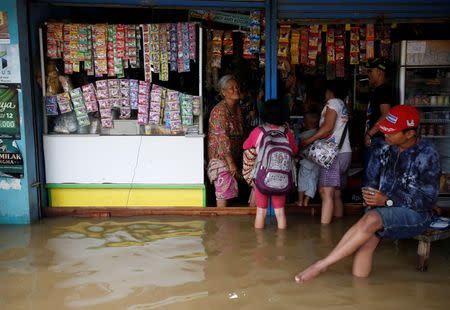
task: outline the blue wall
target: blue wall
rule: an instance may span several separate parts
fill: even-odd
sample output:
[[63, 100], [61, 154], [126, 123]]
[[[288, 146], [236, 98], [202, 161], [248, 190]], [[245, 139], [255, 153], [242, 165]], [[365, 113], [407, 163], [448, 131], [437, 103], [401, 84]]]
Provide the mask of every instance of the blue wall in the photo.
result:
[[[32, 100], [32, 95], [30, 81], [30, 61], [28, 44], [27, 11], [26, 0], [2, 0], [0, 3], [0, 11], [6, 11], [8, 15], [9, 27], [11, 39], [11, 44], [18, 44], [19, 48], [21, 73], [21, 90], [19, 90], [19, 103], [20, 119], [21, 139], [16, 141], [22, 154], [24, 162], [24, 177], [20, 179], [0, 178], [0, 224], [27, 224], [39, 219], [39, 213], [37, 189], [31, 186], [36, 180], [36, 162]], [[17, 12], [20, 12], [19, 18]]]

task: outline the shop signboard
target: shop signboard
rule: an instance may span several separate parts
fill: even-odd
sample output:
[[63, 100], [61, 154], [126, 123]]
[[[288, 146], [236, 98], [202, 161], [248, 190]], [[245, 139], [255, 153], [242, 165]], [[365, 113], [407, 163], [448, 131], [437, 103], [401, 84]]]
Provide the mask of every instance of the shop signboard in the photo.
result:
[[17, 87], [13, 86], [0, 85], [0, 139], [20, 139], [21, 136], [20, 131], [20, 120], [18, 98], [18, 91]]
[[0, 177], [8, 177], [19, 178], [23, 177], [24, 169], [23, 164], [23, 160], [22, 155], [19, 149], [15, 140], [9, 139], [0, 139]]

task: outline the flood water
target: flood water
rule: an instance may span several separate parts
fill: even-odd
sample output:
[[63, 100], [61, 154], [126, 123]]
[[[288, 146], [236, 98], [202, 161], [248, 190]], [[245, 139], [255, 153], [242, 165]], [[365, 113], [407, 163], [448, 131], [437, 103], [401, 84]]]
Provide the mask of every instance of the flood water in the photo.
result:
[[214, 217], [209, 218], [179, 217], [126, 218], [105, 220], [70, 218], [46, 219], [40, 223], [29, 226], [0, 226], [0, 309], [123, 309], [136, 310], [159, 309], [313, 309], [448, 309], [450, 300], [450, 240], [439, 241], [432, 244], [429, 272], [423, 273], [415, 272], [417, 241], [412, 240], [397, 242], [383, 241], [375, 253], [373, 274], [367, 279], [358, 279], [351, 276], [351, 258], [338, 263], [317, 279], [305, 284], [296, 284], [293, 277], [296, 273], [329, 252], [345, 231], [358, 217], [349, 217], [322, 228], [318, 216], [300, 215], [288, 218], [289, 229], [285, 232], [278, 232], [273, 224], [264, 230], [256, 232], [252, 227], [254, 217], [246, 216]]

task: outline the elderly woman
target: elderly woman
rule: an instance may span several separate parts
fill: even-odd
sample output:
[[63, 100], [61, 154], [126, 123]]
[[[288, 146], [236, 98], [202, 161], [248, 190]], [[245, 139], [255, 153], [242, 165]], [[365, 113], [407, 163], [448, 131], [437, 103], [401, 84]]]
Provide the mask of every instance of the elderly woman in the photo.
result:
[[322, 201], [321, 224], [329, 224], [333, 216], [338, 217], [343, 217], [343, 203], [341, 197], [341, 189], [345, 186], [347, 173], [351, 162], [351, 157], [352, 151], [347, 130], [348, 112], [346, 105], [341, 99], [336, 98], [342, 91], [336, 83], [330, 83], [327, 87], [325, 97], [327, 102], [322, 112], [318, 131], [311, 137], [302, 141], [301, 144], [303, 147], [308, 145], [319, 139], [327, 139], [334, 142], [339, 145], [342, 138], [344, 139], [342, 145], [336, 158], [330, 168], [320, 168], [319, 173], [319, 190]]
[[208, 175], [212, 183], [214, 183], [217, 203], [217, 207], [225, 207], [228, 200], [238, 196], [238, 186], [236, 178], [238, 172], [241, 168], [240, 163], [242, 159], [242, 147], [244, 135], [243, 120], [242, 114], [239, 105], [240, 94], [239, 87], [234, 77], [230, 75], [225, 75], [218, 81], [218, 88], [223, 99], [215, 106], [211, 113], [209, 121], [208, 144]]

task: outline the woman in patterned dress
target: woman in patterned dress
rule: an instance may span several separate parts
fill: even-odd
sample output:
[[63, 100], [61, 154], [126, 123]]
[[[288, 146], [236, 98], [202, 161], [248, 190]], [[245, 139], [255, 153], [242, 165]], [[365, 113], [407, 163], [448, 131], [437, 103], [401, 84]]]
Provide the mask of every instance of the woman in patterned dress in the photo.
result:
[[242, 157], [242, 147], [244, 136], [244, 122], [239, 104], [240, 94], [239, 87], [234, 77], [230, 75], [225, 75], [218, 81], [218, 88], [223, 99], [214, 107], [211, 113], [209, 121], [208, 144], [208, 175], [215, 188], [217, 207], [225, 207], [228, 200], [238, 196], [238, 184], [236, 178], [238, 172], [242, 169], [241, 165]]

